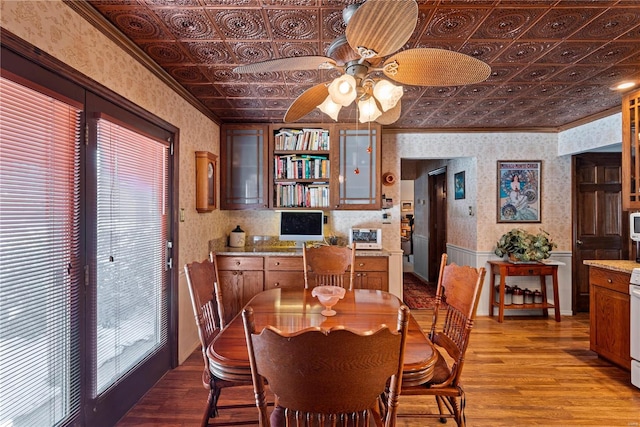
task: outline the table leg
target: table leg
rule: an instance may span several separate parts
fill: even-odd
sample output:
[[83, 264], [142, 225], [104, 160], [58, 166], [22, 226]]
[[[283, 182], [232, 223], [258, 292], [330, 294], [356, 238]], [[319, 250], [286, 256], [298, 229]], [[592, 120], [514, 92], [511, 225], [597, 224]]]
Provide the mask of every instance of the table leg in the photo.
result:
[[491, 270], [490, 287], [489, 310], [489, 316], [493, 318], [494, 309], [495, 293], [494, 295], [495, 289], [495, 274]]
[[500, 276], [499, 295], [500, 293], [499, 302], [499, 315], [498, 319], [499, 323], [502, 323], [504, 319], [504, 313], [505, 291], [505, 286], [506, 282], [505, 277], [506, 275], [504, 271], [500, 271]]
[[541, 289], [544, 307], [542, 310], [544, 317], [548, 317], [548, 308], [546, 307], [548, 302], [547, 298], [546, 285], [546, 276], [544, 275], [539, 275], [540, 279]]
[[552, 280], [553, 282], [553, 297], [555, 313], [555, 320], [558, 322], [562, 321], [561, 320], [559, 302], [558, 277], [557, 279], [557, 268], [553, 270]]

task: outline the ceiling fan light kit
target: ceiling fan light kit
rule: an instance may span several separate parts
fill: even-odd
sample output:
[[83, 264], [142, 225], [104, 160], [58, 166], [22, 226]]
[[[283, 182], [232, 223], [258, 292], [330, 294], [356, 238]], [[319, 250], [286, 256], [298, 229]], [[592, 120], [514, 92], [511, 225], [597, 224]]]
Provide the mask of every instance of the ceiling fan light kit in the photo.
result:
[[403, 94], [403, 90], [402, 86], [397, 86], [393, 84], [387, 80], [382, 79], [375, 82], [373, 90], [373, 95], [379, 102], [381, 106], [383, 111], [385, 112], [394, 107], [399, 101]]
[[[401, 111], [400, 100], [403, 94], [403, 87], [392, 83], [393, 81], [408, 85], [427, 86], [458, 86], [482, 82], [489, 77], [491, 70], [486, 63], [462, 53], [433, 48], [415, 48], [398, 51], [409, 42], [418, 21], [418, 6], [415, 0], [368, 0], [363, 3], [348, 5], [343, 13], [343, 19], [346, 25], [345, 35], [333, 41], [327, 53], [337, 57], [303, 56], [276, 59], [237, 67], [233, 71], [240, 73], [259, 73], [279, 71], [322, 69], [335, 69], [344, 73], [332, 81], [314, 86], [304, 92], [291, 104], [284, 117], [284, 122], [295, 122], [317, 108], [337, 122], [340, 109], [356, 102], [361, 123], [375, 121], [381, 124], [390, 124], [399, 119]], [[383, 73], [386, 79], [374, 78], [371, 73]]]
[[325, 98], [325, 100], [317, 107], [324, 113], [331, 117], [334, 121], [338, 121], [338, 115], [342, 107], [340, 104], [333, 102], [330, 95]]
[[345, 107], [351, 104], [356, 99], [357, 93], [356, 87], [357, 83], [355, 78], [347, 73], [331, 81], [328, 87], [329, 94], [333, 102], [342, 106]]
[[382, 113], [378, 107], [375, 98], [372, 96], [367, 96], [366, 98], [358, 101], [359, 119], [360, 123], [364, 123], [371, 122], [375, 121]]

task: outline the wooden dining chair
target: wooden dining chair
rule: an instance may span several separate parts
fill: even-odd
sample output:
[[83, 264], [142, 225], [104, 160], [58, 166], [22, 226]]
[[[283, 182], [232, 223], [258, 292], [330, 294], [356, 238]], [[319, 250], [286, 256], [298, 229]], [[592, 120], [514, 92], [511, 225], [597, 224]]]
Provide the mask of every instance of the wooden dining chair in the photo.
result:
[[214, 284], [214, 292], [216, 304], [216, 315], [219, 320], [221, 329], [224, 329], [235, 316], [239, 314], [242, 308], [240, 295], [241, 289], [233, 281], [225, 280], [219, 276], [218, 271], [216, 254], [212, 251], [209, 255], [210, 262], [213, 263], [216, 274], [216, 280]]
[[[398, 311], [398, 321], [397, 328], [382, 326], [377, 330], [361, 334], [339, 327], [324, 331], [317, 327], [311, 327], [293, 334], [287, 334], [269, 326], [260, 331], [256, 331], [252, 310], [249, 306], [243, 310], [243, 319], [256, 400], [261, 427], [347, 425], [354, 427], [362, 427], [371, 425], [390, 427], [395, 426], [398, 401], [402, 378], [404, 351], [410, 313], [406, 306], [401, 306]], [[270, 417], [267, 411], [265, 392], [265, 380], [275, 396], [277, 404]], [[385, 390], [389, 383], [386, 402], [382, 402], [381, 397]]]
[[[355, 253], [355, 242], [351, 247], [343, 246], [325, 245], [307, 248], [303, 245], [304, 280], [306, 289], [313, 287], [322, 285], [333, 286], [339, 286], [353, 291], [354, 285]], [[345, 286], [345, 276], [348, 277], [349, 283]]]
[[218, 422], [214, 424], [209, 424], [210, 419], [218, 417], [218, 409], [230, 409], [240, 407], [252, 407], [253, 403], [242, 404], [238, 405], [218, 406], [218, 401], [222, 388], [251, 385], [249, 381], [229, 381], [216, 378], [210, 371], [208, 358], [206, 352], [207, 348], [221, 329], [217, 312], [216, 301], [214, 293], [214, 287], [218, 282], [218, 276], [215, 261], [207, 260], [186, 264], [184, 268], [201, 345], [204, 362], [204, 368], [202, 376], [203, 385], [209, 392], [206, 409], [201, 422], [201, 426], [218, 425], [247, 425], [256, 423], [255, 419], [244, 421]]
[[[441, 261], [436, 293], [434, 312], [429, 336], [438, 351], [433, 378], [426, 383], [416, 386], [402, 387], [402, 395], [426, 395], [435, 396], [439, 413], [406, 414], [407, 417], [416, 417], [439, 418], [441, 422], [446, 422], [446, 418], [454, 418], [458, 426], [465, 426], [466, 422], [464, 412], [466, 402], [464, 390], [460, 382], [465, 355], [474, 321], [485, 274], [485, 268], [477, 269], [469, 266], [447, 265], [447, 255], [443, 253]], [[449, 366], [443, 352], [447, 354], [451, 361]]]

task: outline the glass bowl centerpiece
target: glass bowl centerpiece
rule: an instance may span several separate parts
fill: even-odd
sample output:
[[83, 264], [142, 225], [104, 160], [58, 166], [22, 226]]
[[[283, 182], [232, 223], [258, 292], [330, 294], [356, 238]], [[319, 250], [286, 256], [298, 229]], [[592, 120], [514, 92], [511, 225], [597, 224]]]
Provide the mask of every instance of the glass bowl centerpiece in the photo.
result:
[[332, 310], [332, 308], [340, 299], [344, 298], [346, 289], [339, 286], [315, 286], [312, 291], [312, 296], [317, 297], [319, 301], [325, 308], [321, 313], [323, 315], [328, 317], [336, 315], [336, 311]]
[[551, 239], [546, 231], [542, 230], [537, 234], [533, 234], [519, 228], [515, 228], [501, 236], [496, 245], [494, 252], [497, 256], [504, 257], [508, 257], [508, 260], [516, 262], [537, 262], [550, 257], [550, 253], [553, 248], [557, 246]]

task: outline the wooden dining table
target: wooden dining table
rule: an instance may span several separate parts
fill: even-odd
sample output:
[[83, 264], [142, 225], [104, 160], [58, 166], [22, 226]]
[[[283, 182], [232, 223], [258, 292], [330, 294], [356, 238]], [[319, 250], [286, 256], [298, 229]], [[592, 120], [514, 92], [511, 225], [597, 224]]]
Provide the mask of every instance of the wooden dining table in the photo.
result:
[[[247, 305], [253, 309], [256, 330], [261, 331], [265, 326], [270, 325], [286, 333], [293, 333], [309, 327], [318, 327], [325, 329], [340, 327], [361, 333], [376, 330], [385, 325], [393, 329], [397, 328], [398, 309], [402, 303], [395, 295], [380, 290], [358, 289], [348, 292], [333, 308], [337, 314], [328, 318], [320, 313], [324, 308], [316, 297], [312, 296], [310, 289], [284, 289], [278, 288], [264, 291], [253, 297]], [[242, 317], [240, 312], [217, 336], [206, 350], [211, 372], [216, 378], [232, 381], [244, 381], [251, 382], [251, 373]], [[403, 378], [403, 385], [418, 385], [427, 381], [432, 377], [436, 358], [436, 351], [432, 343], [414, 318], [410, 316], [404, 359]]]

